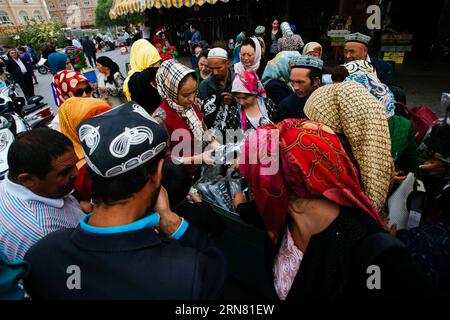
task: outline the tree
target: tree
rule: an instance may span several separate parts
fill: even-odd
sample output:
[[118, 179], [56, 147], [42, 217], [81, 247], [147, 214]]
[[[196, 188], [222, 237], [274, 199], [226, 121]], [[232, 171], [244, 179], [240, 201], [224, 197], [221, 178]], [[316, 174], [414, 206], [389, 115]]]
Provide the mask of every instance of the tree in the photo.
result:
[[116, 19], [112, 20], [109, 15], [110, 10], [113, 6], [114, 0], [98, 0], [97, 5], [95, 10], [96, 18], [96, 27], [104, 27], [114, 25], [127, 25], [130, 23], [135, 23], [142, 22], [143, 20], [142, 14], [138, 13], [140, 12], [130, 14], [123, 16], [121, 16]]

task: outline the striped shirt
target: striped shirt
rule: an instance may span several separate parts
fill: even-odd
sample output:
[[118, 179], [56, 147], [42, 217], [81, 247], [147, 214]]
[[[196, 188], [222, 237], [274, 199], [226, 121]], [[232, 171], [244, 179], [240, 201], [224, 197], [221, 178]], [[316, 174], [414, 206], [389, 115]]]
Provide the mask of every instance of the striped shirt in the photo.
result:
[[15, 183], [6, 178], [0, 185], [0, 251], [11, 261], [23, 258], [28, 249], [47, 234], [65, 228], [74, 228], [85, 215], [76, 199], [69, 195], [56, 199], [46, 198], [35, 194], [25, 187]]

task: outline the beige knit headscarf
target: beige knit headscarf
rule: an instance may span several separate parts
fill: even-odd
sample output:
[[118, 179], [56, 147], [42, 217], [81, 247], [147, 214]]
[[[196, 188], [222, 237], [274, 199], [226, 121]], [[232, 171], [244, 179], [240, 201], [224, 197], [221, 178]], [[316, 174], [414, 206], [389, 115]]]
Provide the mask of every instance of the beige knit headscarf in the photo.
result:
[[368, 90], [361, 85], [353, 81], [349, 81], [336, 84], [327, 85], [314, 91], [308, 99], [305, 105], [304, 112], [309, 119], [325, 124], [338, 133], [343, 133], [349, 141], [353, 155], [359, 166], [362, 182], [367, 195], [374, 203], [375, 207], [379, 213], [383, 212], [387, 195], [389, 190], [393, 171], [393, 162], [391, 156], [391, 141], [384, 106], [370, 94]]

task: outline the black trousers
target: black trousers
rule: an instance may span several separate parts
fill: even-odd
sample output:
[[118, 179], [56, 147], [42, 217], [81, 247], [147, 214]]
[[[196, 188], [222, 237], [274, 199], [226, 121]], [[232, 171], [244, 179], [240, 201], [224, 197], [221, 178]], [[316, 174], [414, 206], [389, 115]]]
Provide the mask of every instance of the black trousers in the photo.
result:
[[27, 100], [33, 96], [35, 95], [34, 90], [34, 88], [32, 76], [28, 71], [27, 73], [23, 75], [23, 77], [22, 81], [18, 82], [18, 83], [22, 90]]
[[92, 55], [86, 55], [89, 61], [89, 63], [94, 69], [96, 66], [96, 55], [95, 53]]

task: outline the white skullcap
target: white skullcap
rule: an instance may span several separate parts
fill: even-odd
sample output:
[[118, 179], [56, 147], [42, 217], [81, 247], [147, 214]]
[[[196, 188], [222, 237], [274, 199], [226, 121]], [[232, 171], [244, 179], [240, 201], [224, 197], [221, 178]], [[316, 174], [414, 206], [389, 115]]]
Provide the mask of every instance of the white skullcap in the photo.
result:
[[227, 51], [221, 48], [214, 48], [210, 50], [208, 54], [208, 58], [212, 58], [223, 59], [228, 60], [228, 56]]

